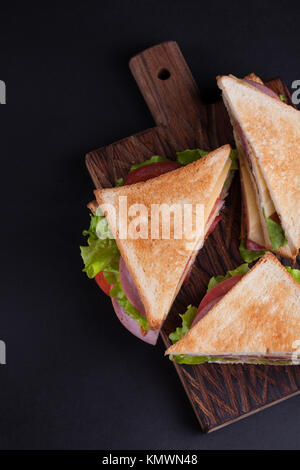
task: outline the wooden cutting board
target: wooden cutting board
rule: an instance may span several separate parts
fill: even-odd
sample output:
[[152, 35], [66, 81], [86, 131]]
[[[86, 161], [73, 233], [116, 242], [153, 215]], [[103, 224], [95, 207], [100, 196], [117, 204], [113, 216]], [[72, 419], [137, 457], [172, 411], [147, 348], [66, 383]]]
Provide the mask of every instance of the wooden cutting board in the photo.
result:
[[[169, 41], [150, 48], [132, 58], [129, 63], [130, 69], [153, 116], [157, 126], [86, 154], [86, 165], [96, 188], [115, 186], [118, 178], [127, 176], [131, 164], [144, 161], [156, 153], [175, 160], [176, 152], [191, 148], [214, 149], [226, 143], [234, 144], [231, 125], [222, 101], [211, 105], [206, 105], [202, 102], [198, 88], [176, 42]], [[193, 366], [174, 365], [203, 431], [210, 432], [272, 405], [299, 393], [300, 389], [300, 366], [225, 365], [209, 364]], [[210, 276], [223, 274], [242, 263], [238, 250], [240, 229], [240, 203], [241, 197], [238, 176], [236, 174], [227, 200], [221, 223], [207, 240], [204, 247], [200, 252], [193, 268], [189, 284], [181, 289], [162, 331], [161, 335], [166, 347], [171, 343], [167, 336], [179, 325], [178, 313], [183, 313], [189, 303], [197, 306], [205, 293]], [[278, 78], [266, 83], [275, 92], [284, 94], [291, 104], [289, 92], [285, 84]]]

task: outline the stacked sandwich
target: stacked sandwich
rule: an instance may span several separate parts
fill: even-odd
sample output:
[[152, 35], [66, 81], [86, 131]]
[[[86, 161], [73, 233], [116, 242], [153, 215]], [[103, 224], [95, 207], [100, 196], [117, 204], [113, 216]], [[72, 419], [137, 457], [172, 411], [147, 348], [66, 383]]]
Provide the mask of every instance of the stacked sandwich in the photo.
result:
[[[148, 343], [155, 344], [162, 325], [183, 283], [188, 282], [194, 262], [208, 236], [218, 224], [234, 172], [238, 168], [236, 156], [239, 160], [243, 210], [240, 252], [245, 263], [225, 275], [211, 278], [207, 291], [198, 308], [191, 306], [181, 316], [182, 324], [169, 336], [173, 344], [165, 353], [178, 363], [195, 364], [206, 362], [287, 365], [295, 362], [294, 351], [300, 336], [300, 272], [289, 267], [285, 268], [269, 250], [295, 262], [300, 245], [300, 112], [286, 104], [255, 75], [251, 74], [245, 79], [238, 79], [232, 76], [217, 77], [232, 124], [237, 151], [233, 151], [226, 145], [212, 152], [196, 149], [177, 153], [177, 161], [171, 161], [161, 156], [154, 156], [145, 162], [133, 166], [125, 180], [118, 180], [116, 188], [95, 190], [96, 200], [88, 205], [93, 213], [89, 230], [84, 232], [88, 237], [88, 245], [80, 248], [86, 271], [111, 298], [115, 312], [122, 324], [133, 334]], [[161, 218], [157, 237], [123, 237], [121, 228], [131, 223], [129, 212], [121, 217], [121, 202], [124, 197], [129, 206], [149, 208], [153, 205], [181, 206], [201, 204], [203, 211], [203, 223], [188, 235], [184, 233], [181, 238], [162, 238]], [[258, 262], [251, 268], [246, 264], [259, 258]], [[149, 215], [148, 226], [152, 224], [153, 216]]]
[[[209, 234], [213, 231], [220, 219], [220, 215], [230, 184], [236, 163], [235, 154], [230, 152], [230, 146], [226, 145], [210, 153], [199, 150], [180, 152], [177, 156], [178, 162], [157, 161], [158, 157], [149, 161], [144, 165], [132, 168], [125, 183], [114, 188], [95, 191], [96, 200], [88, 206], [96, 213], [92, 218], [90, 228], [85, 234], [88, 238], [88, 247], [80, 247], [88, 276], [96, 279], [102, 289], [112, 297], [112, 302], [118, 318], [128, 330], [148, 343], [155, 344], [160, 329], [182, 284], [187, 281], [197, 254]], [[190, 237], [183, 235], [180, 239], [172, 236], [163, 238], [162, 233], [163, 217], [158, 218], [158, 233], [156, 238], [146, 236], [145, 238], [121, 237], [120, 230], [121, 224], [129, 226], [131, 219], [129, 210], [124, 214], [125, 220], [116, 220], [115, 214], [119, 214], [122, 198], [126, 198], [127, 206], [143, 205], [148, 211], [151, 226], [151, 207], [165, 205], [169, 207], [189, 205], [194, 208], [199, 203], [203, 208], [203, 225], [194, 228]], [[112, 236], [107, 238], [107, 232], [111, 232]]]

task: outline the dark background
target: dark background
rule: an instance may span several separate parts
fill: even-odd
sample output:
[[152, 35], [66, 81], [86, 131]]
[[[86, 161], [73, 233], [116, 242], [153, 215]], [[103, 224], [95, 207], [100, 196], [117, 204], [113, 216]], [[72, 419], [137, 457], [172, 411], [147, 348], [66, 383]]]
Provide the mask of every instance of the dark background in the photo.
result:
[[93, 187], [84, 164], [84, 155], [87, 151], [152, 126], [153, 122], [128, 68], [128, 59], [136, 53], [163, 40], [177, 40], [206, 100], [218, 98], [215, 76], [222, 73], [232, 73], [241, 76], [253, 71], [265, 79], [280, 75], [290, 87], [292, 81], [300, 78], [299, 7], [288, 10], [289, 2], [226, 2], [174, 0], [166, 1], [108, 1], [45, 5], [1, 6], [0, 49], [0, 78], [7, 84], [7, 105], [0, 108], [1, 136], [0, 140], [2, 220], [2, 246], [0, 337], [7, 344], [7, 365], [0, 367], [0, 449], [167, 449], [299, 448], [300, 396], [209, 435], [203, 435], [172, 365], [163, 355], [162, 342], [153, 348], [140, 342], [126, 332], [114, 315], [110, 301], [82, 271], [79, 249], [82, 229], [88, 226], [89, 216], [85, 206], [92, 196]]

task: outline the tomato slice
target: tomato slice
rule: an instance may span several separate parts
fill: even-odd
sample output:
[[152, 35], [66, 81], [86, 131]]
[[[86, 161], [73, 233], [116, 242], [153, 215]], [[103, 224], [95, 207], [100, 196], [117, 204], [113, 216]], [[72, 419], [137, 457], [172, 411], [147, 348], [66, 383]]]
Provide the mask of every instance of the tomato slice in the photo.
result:
[[192, 326], [193, 326], [207, 314], [219, 300], [221, 300], [223, 296], [222, 295], [218, 297], [214, 297], [210, 302], [206, 303], [206, 305], [200, 309], [200, 305], [199, 307], [195, 318], [192, 324]]
[[192, 325], [193, 327], [214, 305], [214, 304], [218, 302], [243, 276], [245, 274], [238, 274], [222, 282], [210, 290], [205, 296], [202, 300], [198, 308], [197, 313]]
[[158, 162], [149, 164], [136, 169], [129, 173], [125, 181], [125, 185], [130, 185], [139, 182], [147, 181], [147, 180], [176, 169], [182, 167], [178, 162], [170, 161], [165, 161], [163, 162]]
[[102, 290], [103, 292], [109, 296], [109, 292], [110, 292], [112, 286], [108, 283], [104, 276], [103, 271], [101, 271], [95, 276], [95, 280], [98, 285]]

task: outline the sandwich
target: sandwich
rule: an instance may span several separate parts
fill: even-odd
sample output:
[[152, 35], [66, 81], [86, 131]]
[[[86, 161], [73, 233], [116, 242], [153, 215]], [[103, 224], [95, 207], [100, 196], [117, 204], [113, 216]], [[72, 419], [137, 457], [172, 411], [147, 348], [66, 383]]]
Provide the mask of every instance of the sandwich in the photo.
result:
[[[155, 344], [161, 327], [183, 282], [187, 282], [196, 256], [208, 235], [213, 231], [220, 219], [220, 213], [236, 167], [235, 154], [228, 144], [210, 153], [197, 149], [178, 152], [176, 162], [170, 161], [163, 157], [155, 156], [141, 164], [134, 165], [125, 180], [119, 179], [115, 188], [99, 189], [95, 191], [96, 200], [88, 205], [93, 214], [89, 230], [83, 232], [88, 238], [88, 246], [81, 246], [81, 253], [85, 266], [84, 270], [90, 278], [95, 278], [100, 287], [111, 297], [116, 314], [123, 325], [136, 336], [148, 343]], [[195, 206], [202, 206], [202, 222], [199, 226], [193, 222], [188, 232], [183, 230], [179, 237], [175, 235], [175, 212], [169, 215], [170, 227], [169, 236], [165, 237], [163, 233], [163, 227], [166, 217], [162, 211], [152, 216], [152, 207], [176, 207], [183, 210], [188, 205], [193, 207], [190, 219], [195, 220]], [[140, 230], [124, 236], [122, 231], [124, 227], [136, 226], [146, 221], [147, 232]], [[150, 230], [155, 217], [158, 229], [154, 235]], [[128, 210], [123, 214], [121, 205], [125, 198]], [[146, 217], [140, 207], [147, 210]], [[138, 212], [138, 224], [135, 223]], [[129, 211], [134, 207], [134, 213]]]
[[166, 350], [166, 354], [171, 355], [172, 359], [179, 363], [190, 364], [198, 364], [206, 362], [225, 363], [239, 363], [281, 365], [287, 365], [294, 364], [295, 350], [299, 348], [300, 341], [300, 271], [289, 267], [285, 268], [272, 253], [267, 252], [251, 269], [245, 264], [225, 275], [212, 278], [208, 286], [208, 292], [201, 302], [198, 309], [189, 305], [186, 313], [182, 317], [182, 326], [177, 328], [175, 332], [171, 333], [170, 338], [174, 344]]
[[282, 101], [283, 97], [278, 95], [267, 87], [263, 83], [256, 75], [252, 74], [245, 79], [239, 79], [232, 76], [222, 76], [217, 79], [219, 87], [222, 91], [223, 100], [230, 116], [240, 163], [243, 200], [243, 235], [241, 255], [246, 255], [245, 260], [251, 261], [260, 256], [264, 250], [270, 250], [294, 261], [298, 253], [300, 243], [300, 112]]

